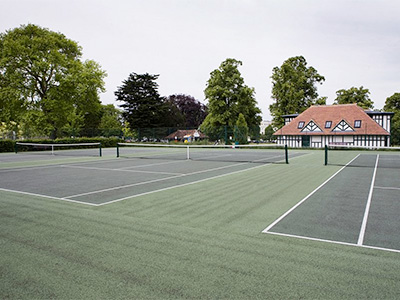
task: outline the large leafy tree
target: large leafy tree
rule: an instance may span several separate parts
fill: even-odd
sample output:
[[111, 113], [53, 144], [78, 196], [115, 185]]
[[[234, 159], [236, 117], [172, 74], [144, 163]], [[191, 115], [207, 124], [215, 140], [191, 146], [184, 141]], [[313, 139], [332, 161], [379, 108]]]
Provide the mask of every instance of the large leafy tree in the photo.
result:
[[199, 101], [193, 97], [189, 95], [179, 94], [174, 94], [176, 95], [171, 95], [167, 97], [167, 102], [170, 102], [173, 106], [177, 107], [183, 118], [183, 122], [182, 126], [190, 128], [191, 127], [195, 128], [199, 127], [204, 120], [207, 114], [207, 107]]
[[297, 56], [288, 59], [283, 63], [281, 67], [274, 67], [272, 77], [272, 98], [275, 102], [269, 106], [274, 128], [283, 126], [284, 122], [281, 116], [288, 114], [293, 114], [302, 112], [312, 105], [317, 104], [324, 104], [326, 98], [318, 98], [316, 83], [322, 84], [325, 78], [317, 72], [317, 70], [313, 66], [308, 67], [306, 59], [302, 56]]
[[173, 106], [166, 102], [164, 98], [159, 95], [158, 88], [156, 81], [159, 75], [143, 74], [131, 73], [115, 93], [117, 100], [124, 102], [120, 106], [124, 110], [123, 114], [124, 118], [130, 125], [131, 129], [144, 128], [152, 128], [167, 127], [172, 125], [171, 116], [174, 116], [177, 112]]
[[229, 58], [222, 62], [218, 69], [214, 70], [211, 74], [205, 90], [205, 96], [208, 101], [208, 114], [202, 125], [202, 129], [208, 134], [212, 136], [218, 135], [225, 139], [230, 133], [226, 134], [226, 129], [223, 137], [220, 131], [223, 127], [232, 129], [236, 124], [240, 113], [242, 113], [249, 129], [251, 134], [257, 134], [261, 120], [261, 111], [257, 106], [254, 88], [250, 88], [245, 84], [238, 67], [242, 65], [241, 61]]
[[1, 118], [7, 122], [23, 123], [35, 119], [31, 124], [36, 123], [45, 131], [50, 131], [52, 139], [56, 137], [58, 131], [76, 117], [74, 114], [88, 114], [93, 106], [87, 103], [99, 103], [98, 93], [104, 90], [104, 81], [105, 73], [98, 64], [92, 61], [81, 62], [81, 49], [77, 43], [67, 38], [63, 35], [35, 25], [29, 24], [0, 34], [0, 98]]
[[400, 93], [394, 93], [393, 95], [387, 98], [383, 109], [386, 111], [394, 112], [394, 115], [391, 121], [391, 144], [398, 145], [400, 145]]
[[369, 90], [361, 86], [360, 88], [352, 87], [349, 89], [342, 89], [337, 91], [336, 94], [337, 96], [335, 100], [334, 99], [334, 104], [347, 104], [356, 103], [361, 107], [364, 109], [373, 109], [373, 101], [369, 98], [369, 94], [370, 94]]

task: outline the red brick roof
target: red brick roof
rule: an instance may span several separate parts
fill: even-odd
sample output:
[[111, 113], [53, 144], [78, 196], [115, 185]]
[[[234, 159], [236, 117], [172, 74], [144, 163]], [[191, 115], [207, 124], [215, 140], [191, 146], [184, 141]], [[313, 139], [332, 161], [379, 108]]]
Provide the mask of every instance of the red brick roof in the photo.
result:
[[194, 136], [196, 132], [199, 134], [199, 138], [202, 139], [207, 138], [207, 136], [201, 132], [195, 129], [191, 130], [177, 130], [176, 132], [172, 133], [165, 138], [168, 139], [175, 139], [175, 137], [178, 139], [182, 139], [186, 136], [190, 136], [194, 137]]
[[[356, 104], [344, 104], [342, 105], [334, 105], [312, 106], [295, 118], [288, 124], [279, 129], [274, 135], [391, 135], [378, 124], [360, 107]], [[351, 131], [333, 131], [335, 128], [343, 119], [353, 130]], [[310, 121], [313, 121], [318, 126], [321, 131], [308, 131], [304, 130]], [[361, 121], [361, 128], [355, 128], [355, 121], [357, 120]], [[326, 121], [331, 121], [332, 123], [331, 128], [325, 128]], [[302, 128], [298, 128], [299, 122], [304, 122], [304, 126]]]

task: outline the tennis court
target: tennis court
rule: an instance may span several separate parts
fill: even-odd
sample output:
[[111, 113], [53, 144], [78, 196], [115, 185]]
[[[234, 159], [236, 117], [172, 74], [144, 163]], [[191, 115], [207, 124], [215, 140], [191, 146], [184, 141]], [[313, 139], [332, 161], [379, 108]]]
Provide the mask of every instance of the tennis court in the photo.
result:
[[[57, 152], [23, 152], [16, 154], [10, 154], [1, 156], [2, 165], [11, 166], [0, 169], [0, 189], [11, 192], [28, 194], [66, 201], [77, 202], [95, 206], [108, 204], [126, 199], [188, 185], [264, 166], [271, 163], [278, 163], [285, 164], [285, 149], [262, 149], [258, 147], [254, 149], [244, 149], [244, 147], [195, 147], [188, 158], [188, 147], [164, 147], [152, 145], [138, 147], [129, 147], [118, 150], [118, 159], [116, 149], [103, 149], [104, 157], [92, 157], [94, 149], [61, 150]], [[290, 154], [293, 158], [305, 153], [294, 151]], [[82, 160], [83, 156], [88, 156], [87, 160]], [[30, 162], [34, 162], [34, 166], [29, 166]], [[77, 162], [77, 157], [81, 157]]]
[[400, 238], [398, 234], [400, 227], [400, 220], [398, 216], [400, 209], [400, 178], [399, 174], [400, 166], [400, 155], [386, 152], [377, 153], [353, 152], [346, 151], [332, 154], [332, 165], [339, 165], [351, 158], [342, 168], [264, 230], [265, 233], [278, 234], [293, 237], [380, 249], [400, 252]]
[[[330, 156], [329, 164], [324, 166], [324, 151], [289, 149], [289, 165], [281, 149], [267, 149], [263, 158], [256, 148], [247, 153], [247, 149], [192, 149], [187, 160], [187, 148], [163, 150], [152, 148], [136, 151], [128, 147], [121, 147], [119, 159], [115, 148], [104, 148], [102, 157], [85, 154], [91, 149], [80, 149], [81, 153], [64, 150], [48, 155], [44, 151], [0, 154], [0, 209], [2, 254], [0, 258], [2, 280], [0, 295], [6, 299], [102, 299], [151, 298], [198, 299], [209, 298], [256, 299], [268, 297], [279, 299], [398, 299], [400, 276], [398, 225], [399, 197], [398, 154], [385, 152], [362, 152], [344, 151]], [[358, 242], [369, 197], [370, 206], [361, 246]], [[270, 224], [269, 234], [261, 233]]]

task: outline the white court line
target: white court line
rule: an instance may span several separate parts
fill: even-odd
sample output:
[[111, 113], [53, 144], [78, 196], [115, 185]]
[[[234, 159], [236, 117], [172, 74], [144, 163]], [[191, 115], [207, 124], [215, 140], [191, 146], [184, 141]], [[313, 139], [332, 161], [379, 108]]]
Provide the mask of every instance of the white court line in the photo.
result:
[[357, 244], [362, 245], [364, 241], [365, 232], [369, 214], [370, 207], [372, 199], [373, 192], [376, 175], [377, 171], [379, 158], [379, 154], [378, 154], [376, 159], [374, 172], [372, 177], [370, 189], [366, 206], [363, 219], [359, 236]]
[[388, 248], [378, 247], [365, 245], [361, 245], [353, 243], [343, 242], [330, 240], [315, 238], [295, 235], [282, 233], [272, 232], [266, 232], [266, 233], [274, 235], [301, 239], [327, 243], [343, 245], [356, 247], [363, 248], [378, 250], [400, 253], [400, 250]]
[[93, 206], [98, 206], [98, 204], [94, 204], [92, 203], [74, 200], [72, 200], [64, 198], [55, 197], [46, 195], [38, 194], [27, 192], [12, 190], [10, 189], [0, 188], [0, 191], [22, 194], [31, 196], [47, 198], [47, 199], [58, 200], [76, 203], [88, 205]]
[[186, 175], [183, 173], [178, 173], [166, 172], [146, 171], [141, 170], [141, 171], [136, 170], [116, 169], [105, 168], [93, 167], [89, 167], [70, 165], [61, 165], [61, 167], [68, 168], [73, 168], [84, 169], [93, 170], [112, 171], [122, 172], [141, 173], [159, 174], [172, 175]]
[[154, 163], [150, 164], [140, 165], [131, 166], [127, 167], [119, 168], [119, 170], [127, 170], [136, 168], [140, 168], [144, 167], [160, 165], [169, 164], [173, 164], [185, 162], [188, 160], [183, 160], [179, 161], [177, 160], [175, 161], [171, 161], [159, 163]]
[[133, 195], [113, 200], [99, 204], [97, 206], [101, 206], [118, 202], [128, 199], [135, 198], [141, 196], [147, 195], [159, 192], [177, 188], [182, 187], [207, 181], [213, 179], [220, 178], [226, 176], [243, 172], [266, 166], [268, 166], [271, 164], [262, 164], [264, 165], [260, 165], [250, 168], [241, 170], [220, 175], [215, 176], [187, 183], [181, 184], [160, 189], [142, 193], [141, 194]]
[[[245, 164], [247, 163], [239, 163], [241, 164], [237, 164], [226, 166], [210, 169], [203, 170], [185, 174], [181, 175], [172, 176], [164, 178], [147, 181], [131, 184], [114, 187], [106, 189], [89, 192], [80, 194], [73, 195], [65, 197], [66, 198], [74, 198], [87, 195], [100, 193], [120, 189], [127, 188], [135, 186], [148, 184], [156, 182], [163, 181], [176, 178], [181, 177], [208, 172], [222, 169]], [[232, 173], [227, 173], [230, 174]]]
[[282, 215], [266, 228], [261, 232], [265, 233], [268, 233], [270, 229], [283, 219], [304, 202], [325, 185], [338, 174], [357, 158], [358, 158], [360, 154], [359, 154], [355, 157], [339, 170], [335, 173], [319, 186], [304, 198], [290, 209]]
[[19, 171], [24, 171], [31, 170], [42, 169], [53, 168], [58, 166], [60, 165], [51, 165], [47, 166], [44, 166], [28, 167], [10, 168], [0, 169], [0, 173], [5, 173]]
[[376, 186], [373, 188], [378, 189], [394, 190], [400, 190], [400, 188], [394, 187], [384, 187]]

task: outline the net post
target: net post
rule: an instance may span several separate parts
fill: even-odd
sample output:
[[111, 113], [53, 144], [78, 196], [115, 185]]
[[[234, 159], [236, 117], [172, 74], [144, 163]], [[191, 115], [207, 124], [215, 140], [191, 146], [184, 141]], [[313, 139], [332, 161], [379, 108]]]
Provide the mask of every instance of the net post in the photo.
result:
[[119, 151], [119, 146], [118, 141], [116, 146], [117, 154], [117, 158], [121, 157], [120, 156]]
[[328, 163], [328, 147], [329, 146], [325, 145], [324, 150], [325, 157], [324, 164], [325, 165], [329, 164]]
[[14, 147], [15, 152], [17, 155], [18, 151], [18, 144], [19, 143], [15, 142]]
[[102, 157], [102, 146], [100, 141], [99, 146], [99, 156]]
[[186, 155], [188, 161], [190, 158], [190, 154], [189, 145], [187, 145], [187, 150], [186, 153], [187, 151]]
[[289, 163], [288, 158], [288, 147], [286, 143], [285, 146], [285, 161], [287, 165]]

